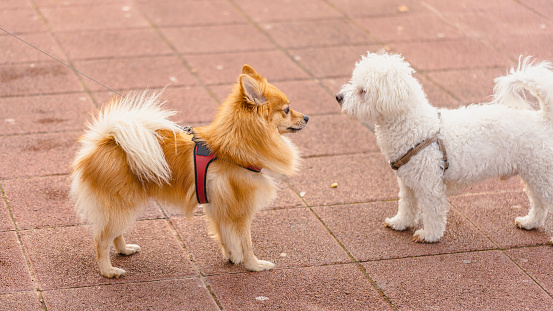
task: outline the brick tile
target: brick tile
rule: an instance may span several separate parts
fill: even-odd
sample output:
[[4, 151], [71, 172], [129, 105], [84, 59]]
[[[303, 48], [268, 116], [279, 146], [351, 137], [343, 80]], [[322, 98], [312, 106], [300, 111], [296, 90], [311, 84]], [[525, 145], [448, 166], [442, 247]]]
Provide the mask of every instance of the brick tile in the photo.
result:
[[279, 176], [275, 178], [278, 190], [277, 191], [277, 198], [269, 205], [268, 209], [277, 209], [299, 207], [305, 207], [304, 203], [298, 195], [291, 189], [289, 187]]
[[515, 217], [528, 215], [529, 203], [526, 194], [517, 191], [515, 192], [506, 192], [481, 195], [468, 195], [455, 197], [451, 198], [451, 202], [455, 206], [490, 238], [494, 241], [502, 248], [516, 247], [541, 244], [546, 244], [553, 235], [553, 223], [548, 220], [543, 228], [528, 231], [517, 228], [514, 221]]
[[39, 311], [43, 310], [40, 303], [38, 298], [36, 292], [32, 291], [26, 292], [18, 292], [14, 293], [0, 294], [0, 305], [3, 309], [8, 310], [27, 310], [32, 311], [36, 310]]
[[321, 79], [334, 77], [351, 77], [352, 72], [356, 62], [360, 60], [362, 55], [366, 55], [368, 51], [375, 52], [381, 49], [381, 45], [371, 45], [349, 46], [320, 48], [294, 49], [290, 51], [291, 55], [316, 78]]
[[356, 21], [362, 26], [369, 31], [371, 35], [386, 43], [395, 42], [403, 42], [427, 40], [444, 40], [462, 38], [466, 36], [458, 29], [445, 21], [436, 15], [427, 13], [423, 14], [392, 16], [377, 17], [357, 19]]
[[543, 310], [552, 308], [553, 302], [548, 295], [500, 251], [467, 253], [372, 262], [362, 264], [366, 267], [367, 272], [390, 299], [398, 309], [415, 310], [477, 310], [482, 309], [497, 310], [533, 308]]
[[[11, 218], [10, 213], [3, 199], [1, 199], [0, 202], [0, 231], [14, 230], [15, 228]], [[4, 188], [0, 188], [1, 191]], [[1, 183], [0, 186], [2, 186]]]
[[[304, 200], [311, 206], [345, 203], [365, 202], [377, 200], [388, 200], [397, 198], [398, 188], [395, 174], [379, 152], [369, 154], [361, 154], [311, 158], [305, 159], [299, 174], [290, 179], [291, 186], [298, 193], [305, 192]], [[338, 188], [331, 188], [331, 183], [338, 183]]]
[[57, 310], [78, 310], [87, 309], [101, 301], [102, 305], [107, 308], [121, 310], [127, 309], [148, 310], [219, 310], [209, 292], [198, 278], [188, 279], [157, 281], [141, 283], [121, 284], [114, 285], [64, 289], [43, 292], [44, 299], [48, 309]]
[[0, 97], [20, 95], [30, 95], [56, 93], [75, 92], [82, 91], [83, 88], [73, 71], [65, 66], [56, 62], [43, 62], [39, 63], [12, 65], [3, 65], [0, 69]]
[[74, 210], [73, 205], [69, 199], [69, 187], [70, 181], [67, 176], [58, 176], [43, 178], [10, 180], [3, 182], [3, 187], [11, 209], [15, 219], [20, 229], [28, 229], [40, 227], [66, 225], [73, 225], [79, 222]]
[[41, 12], [44, 16], [48, 24], [54, 32], [70, 31], [91, 30], [122, 29], [148, 27], [148, 23], [141, 15], [135, 6], [124, 4], [119, 5], [99, 5], [88, 7], [80, 7], [76, 6], [64, 7], [42, 8]]
[[5, 0], [0, 3], [0, 8], [5, 9], [10, 9], [19, 8], [30, 9], [32, 8], [30, 4], [30, 3], [18, 0]]
[[83, 128], [83, 125], [88, 116], [94, 111], [94, 106], [86, 93], [76, 93], [75, 94], [53, 95], [21, 97], [0, 98], [0, 115], [4, 117], [0, 122], [0, 133], [7, 135], [14, 134], [22, 134], [58, 131], [78, 130]]
[[356, 121], [348, 119], [346, 116], [339, 114], [333, 115], [320, 115], [311, 116], [308, 124], [301, 132], [287, 136], [295, 143], [299, 146], [303, 157], [350, 154], [355, 153], [380, 152], [375, 135], [367, 128]]
[[[0, 20], [2, 20], [2, 28], [16, 35], [27, 33], [40, 32], [44, 32], [47, 30], [43, 25], [42, 21], [33, 9], [26, 9], [22, 8], [20, 9], [2, 9], [0, 12]], [[0, 36], [4, 39], [1, 40], [12, 40], [12, 36], [8, 37]], [[2, 30], [2, 35], [6, 34]]]
[[494, 79], [500, 76], [505, 75], [507, 71], [507, 67], [503, 68], [481, 69], [477, 68], [465, 70], [452, 70], [432, 72], [428, 72], [427, 76], [441, 86], [447, 91], [460, 100], [461, 104], [467, 105], [475, 103], [483, 103], [491, 101], [492, 99], [494, 83]]
[[403, 231], [397, 231], [384, 227], [385, 218], [394, 216], [397, 212], [397, 201], [392, 202], [380, 202], [365, 204], [331, 206], [327, 207], [317, 207], [313, 209], [329, 229], [351, 254], [359, 261], [374, 260], [438, 254], [453, 252], [496, 248], [494, 244], [488, 240], [483, 234], [458, 212], [451, 210], [448, 214], [446, 232], [438, 243], [427, 244], [413, 242], [412, 238], [415, 230], [422, 227], [422, 222], [416, 228]]
[[234, 84], [228, 84], [224, 85], [212, 85], [208, 86], [208, 87], [210, 91], [215, 97], [216, 98], [218, 103], [221, 104], [226, 100], [228, 96], [231, 92], [233, 90]]
[[259, 26], [281, 46], [285, 48], [296, 48], [315, 47], [336, 46], [360, 44], [375, 42], [362, 30], [347, 20], [339, 19], [333, 19], [329, 20], [305, 21], [297, 21], [284, 23], [262, 24]]
[[243, 64], [248, 64], [254, 67], [258, 73], [267, 78], [270, 83], [281, 80], [286, 80], [303, 79], [308, 78], [307, 74], [283, 53], [275, 50], [276, 51], [251, 52], [220, 54], [215, 57], [212, 55], [193, 55], [185, 56], [185, 58], [192, 68], [206, 84], [210, 85], [215, 84], [230, 84], [236, 82], [241, 72]]
[[[0, 253], [0, 294], [9, 293], [32, 290], [34, 289], [24, 256], [20, 247], [17, 236], [15, 232], [0, 232], [0, 248], [3, 250]], [[4, 296], [0, 295], [0, 306], [2, 301]]]
[[452, 69], [486, 67], [505, 67], [511, 64], [510, 60], [484, 44], [476, 40], [470, 39], [463, 39], [461, 40], [453, 40], [429, 42], [396, 43], [390, 45], [394, 52], [402, 54], [411, 64], [415, 69], [424, 71], [429, 70]]
[[[204, 88], [200, 86], [184, 86], [180, 87], [169, 87], [164, 90], [161, 99], [166, 102], [165, 107], [177, 113], [170, 119], [182, 125], [204, 125], [205, 122], [209, 122], [213, 120], [218, 110], [218, 104]], [[92, 94], [100, 107], [104, 105], [116, 95], [111, 92], [97, 92]], [[160, 89], [155, 90], [160, 92]], [[125, 91], [123, 95], [127, 94]], [[142, 91], [140, 89], [136, 91]]]
[[[10, 180], [3, 182], [3, 188], [10, 203], [11, 210], [20, 229], [28, 229], [44, 227], [73, 225], [81, 223], [74, 210], [74, 202], [70, 199], [69, 194], [71, 181], [69, 176], [56, 176], [54, 177]], [[158, 207], [153, 202], [148, 204], [145, 213], [138, 219], [147, 219], [162, 218], [163, 215]]]
[[489, 39], [490, 43], [513, 60], [514, 64], [518, 59], [520, 55], [527, 56], [533, 56], [541, 60], [553, 60], [553, 35], [549, 34], [540, 34], [536, 35], [510, 36], [511, 37], [499, 36]]
[[441, 80], [434, 82], [430, 81], [427, 76], [423, 76], [418, 73], [413, 74], [421, 84], [424, 90], [431, 105], [438, 107], [446, 108], [450, 109], [454, 109], [459, 107], [459, 102], [446, 90], [440, 85], [434, 84], [442, 82]]
[[[179, 278], [196, 275], [187, 255], [173, 235], [166, 221], [162, 220], [137, 221], [127, 232], [124, 236], [127, 243], [137, 244], [141, 246], [141, 252], [128, 256], [115, 254], [112, 247], [112, 265], [127, 270], [127, 275], [119, 279], [107, 279], [101, 275], [98, 268], [95, 250], [93, 245], [91, 228], [87, 226], [63, 227], [31, 230], [22, 232], [22, 239], [28, 253], [42, 290], [61, 288], [89, 286], [93, 285], [151, 281], [158, 280]], [[42, 246], [48, 244], [48, 249]]]
[[[52, 59], [39, 51], [19, 40], [11, 36], [2, 34], [0, 37], [0, 42], [3, 42], [0, 46], [0, 64], [8, 64], [28, 62], [48, 61]], [[33, 33], [29, 34], [24, 34], [17, 36], [24, 41], [34, 46], [58, 59], [63, 59], [64, 57], [60, 49], [51, 36], [45, 33]]]
[[338, 265], [334, 266], [313, 267], [297, 269], [269, 271], [269, 272], [241, 274], [230, 274], [208, 277], [210, 283], [225, 310], [347, 310], [384, 310], [390, 307], [354, 265]]
[[[34, 0], [32, 1], [38, 5], [36, 6], [43, 7], [76, 7], [85, 6], [90, 7], [100, 5], [107, 5], [115, 3], [113, 0], [97, 0], [92, 3], [86, 0]], [[117, 0], [117, 3], [123, 5], [128, 5], [132, 4], [133, 0]]]
[[[427, 9], [418, 1], [414, 0], [371, 0], [373, 1], [355, 0], [342, 1], [336, 0], [328, 1], [341, 11], [352, 17], [383, 16], [393, 16], [395, 15], [404, 16], [408, 14], [417, 14], [422, 12], [426, 12]], [[404, 6], [408, 8], [408, 13], [402, 13], [399, 7]]]
[[202, 87], [187, 86], [183, 87], [166, 89], [163, 96], [167, 101], [167, 108], [174, 110], [177, 112], [175, 116], [171, 118], [176, 122], [184, 126], [187, 125], [195, 125], [192, 123], [205, 122], [210, 122], [214, 120], [215, 116], [218, 111], [219, 107], [215, 99]]
[[[335, 94], [339, 93], [339, 92], [344, 84], [348, 83], [351, 77], [352, 73], [352, 72], [349, 72], [348, 74], [344, 73], [343, 76], [332, 78], [322, 79], [318, 80], [321, 81], [322, 85], [330, 91], [334, 96], [335, 98]], [[355, 65], [353, 65], [351, 69], [353, 71], [353, 69]], [[359, 55], [359, 60], [361, 59], [361, 55]], [[336, 101], [336, 105], [338, 105], [337, 103]], [[339, 110], [339, 105], [338, 108]], [[354, 63], [355, 64], [355, 60]]]
[[16, 136], [0, 137], [0, 149], [3, 150], [3, 155], [0, 159], [0, 179], [29, 176], [39, 176], [61, 174], [68, 174], [70, 164], [77, 150], [77, 141], [79, 134], [72, 132], [67, 133], [45, 134], [40, 134], [21, 136]]
[[123, 57], [170, 55], [172, 52], [169, 47], [163, 41], [153, 29], [133, 29], [131, 30], [118, 30], [84, 31], [61, 33], [55, 34], [70, 59], [76, 60], [81, 59]]
[[547, 0], [528, 0], [521, 3], [521, 4], [526, 7], [533, 9], [533, 10], [541, 15], [546, 16], [552, 16], [553, 14], [553, 7], [550, 6], [550, 2]]
[[553, 291], [553, 284], [552, 280], [553, 274], [550, 268], [552, 264], [553, 252], [553, 248], [549, 245], [546, 246], [518, 248], [506, 250], [506, 254], [511, 258], [527, 273], [549, 292]]
[[[162, 88], [168, 86], [193, 85], [197, 84], [196, 80], [176, 56], [162, 56], [160, 57], [130, 58], [126, 59], [111, 59], [79, 61], [74, 64], [78, 69], [99, 82], [115, 90], [139, 89], [148, 88]], [[100, 91], [107, 90], [103, 86], [89, 79], [83, 78], [88, 88], [93, 91]]]
[[[304, 208], [264, 211], [256, 215], [252, 227], [252, 238], [254, 253], [260, 260], [267, 260], [275, 263], [277, 269], [348, 262], [349, 258], [315, 218], [310, 211]], [[176, 228], [201, 271], [206, 274], [214, 274], [234, 272], [243, 272], [248, 271], [241, 265], [233, 265], [222, 257], [220, 248], [217, 242], [208, 236], [207, 221], [202, 217], [194, 217], [191, 222], [183, 218], [172, 218]]]
[[139, 1], [141, 10], [145, 16], [151, 20], [153, 24], [163, 27], [170, 26], [187, 26], [210, 25], [244, 23], [248, 21], [234, 8], [232, 4], [227, 1], [216, 0], [214, 1], [165, 1], [158, 1], [154, 4], [149, 1]]
[[[482, 38], [487, 38], [506, 37], [516, 35], [522, 36], [544, 34], [552, 34], [553, 30], [553, 23], [548, 18], [540, 16], [534, 12], [517, 7], [509, 10], [499, 10], [491, 13], [488, 11], [475, 11], [460, 13], [451, 13], [445, 14], [445, 18], [458, 24], [473, 35]], [[516, 28], [511, 26], [516, 24]]]
[[241, 9], [243, 11], [256, 22], [294, 21], [303, 20], [316, 20], [340, 17], [341, 13], [324, 2], [313, 0], [296, 1], [292, 2], [289, 0], [283, 0], [263, 1], [249, 0], [236, 3]]
[[478, 11], [489, 12], [492, 14], [498, 11], [509, 10], [524, 10], [524, 8], [518, 3], [514, 1], [492, 0], [484, 1], [475, 0], [455, 1], [427, 0], [425, 2], [427, 6], [432, 8], [438, 11], [447, 13], [452, 12], [465, 12]]
[[168, 40], [180, 52], [186, 54], [221, 53], [248, 51], [257, 51], [274, 49], [274, 45], [260, 32], [253, 26], [249, 24], [240, 24], [236, 25], [222, 25], [178, 28], [164, 28], [160, 30]]
[[321, 86], [318, 80], [307, 80], [303, 81], [279, 81], [274, 83], [274, 85], [287, 95], [288, 98], [291, 102], [293, 109], [308, 115], [321, 114], [336, 113], [340, 113], [340, 108], [335, 99], [334, 93], [330, 93]]

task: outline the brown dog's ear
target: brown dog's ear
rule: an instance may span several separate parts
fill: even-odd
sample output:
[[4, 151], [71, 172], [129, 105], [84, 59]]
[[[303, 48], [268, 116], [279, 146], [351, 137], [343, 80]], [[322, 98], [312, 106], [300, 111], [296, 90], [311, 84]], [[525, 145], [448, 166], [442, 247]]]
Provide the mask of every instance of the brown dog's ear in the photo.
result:
[[247, 74], [242, 74], [239, 78], [241, 92], [248, 103], [254, 105], [264, 105], [267, 101], [264, 95], [264, 83], [257, 80], [253, 77]]
[[250, 66], [246, 64], [244, 64], [242, 70], [242, 74], [245, 74], [250, 76], [254, 78], [259, 80], [261, 78], [259, 74]]

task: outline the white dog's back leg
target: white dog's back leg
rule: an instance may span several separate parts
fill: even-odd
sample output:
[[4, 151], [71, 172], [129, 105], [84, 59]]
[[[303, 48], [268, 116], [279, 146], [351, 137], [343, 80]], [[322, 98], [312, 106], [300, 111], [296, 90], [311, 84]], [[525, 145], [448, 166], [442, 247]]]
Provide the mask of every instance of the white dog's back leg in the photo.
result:
[[414, 194], [413, 190], [406, 186], [404, 182], [398, 177], [397, 178], [400, 190], [399, 194], [398, 211], [394, 217], [385, 219], [385, 226], [395, 230], [402, 231], [414, 226], [417, 222], [418, 210], [418, 206], [416, 198]]
[[[527, 230], [535, 229], [543, 226], [547, 216], [548, 210], [553, 204], [553, 195], [546, 185], [546, 187], [540, 187], [539, 181], [529, 180], [527, 181], [523, 179], [524, 183], [524, 189], [529, 199], [530, 207], [528, 215], [521, 217], [517, 217], [515, 220], [517, 227]], [[540, 178], [536, 178], [534, 179], [543, 180]]]

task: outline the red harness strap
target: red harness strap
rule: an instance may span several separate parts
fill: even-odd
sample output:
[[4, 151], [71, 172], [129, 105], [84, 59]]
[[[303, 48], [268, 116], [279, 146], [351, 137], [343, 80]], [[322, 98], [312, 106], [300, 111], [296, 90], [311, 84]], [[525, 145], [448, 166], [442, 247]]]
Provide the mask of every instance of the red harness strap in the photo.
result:
[[210, 150], [202, 143], [196, 142], [194, 150], [194, 159], [195, 177], [196, 175], [195, 182], [197, 199], [199, 204], [209, 203], [207, 198], [206, 187], [206, 179], [207, 171], [209, 164], [217, 158], [215, 155], [211, 154]]
[[[212, 154], [210, 150], [201, 142], [196, 141], [196, 144], [194, 148], [194, 159], [195, 179], [196, 193], [197, 199], [199, 204], [204, 204], [209, 203], [207, 196], [206, 184], [208, 167], [217, 157], [216, 155]], [[262, 168], [257, 167], [253, 166], [243, 167], [254, 172], [260, 172]]]

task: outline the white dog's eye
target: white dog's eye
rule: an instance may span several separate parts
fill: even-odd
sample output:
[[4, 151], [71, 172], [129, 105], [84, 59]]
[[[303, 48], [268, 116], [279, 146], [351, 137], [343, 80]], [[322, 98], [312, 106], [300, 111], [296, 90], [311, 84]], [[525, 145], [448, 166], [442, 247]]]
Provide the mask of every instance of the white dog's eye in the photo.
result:
[[364, 89], [360, 89], [359, 88], [358, 93], [360, 96], [364, 96], [366, 92]]

